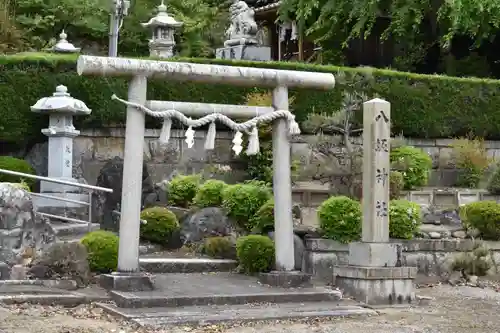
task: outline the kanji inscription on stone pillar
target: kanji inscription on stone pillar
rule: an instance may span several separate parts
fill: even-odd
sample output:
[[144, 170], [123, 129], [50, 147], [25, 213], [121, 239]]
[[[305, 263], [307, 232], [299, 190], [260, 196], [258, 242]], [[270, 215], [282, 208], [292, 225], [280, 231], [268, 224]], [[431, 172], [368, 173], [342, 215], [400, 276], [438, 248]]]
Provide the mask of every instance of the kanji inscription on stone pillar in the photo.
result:
[[389, 242], [389, 184], [390, 162], [390, 103], [380, 99], [374, 99], [363, 103], [363, 198], [362, 205], [363, 209], [362, 242]]

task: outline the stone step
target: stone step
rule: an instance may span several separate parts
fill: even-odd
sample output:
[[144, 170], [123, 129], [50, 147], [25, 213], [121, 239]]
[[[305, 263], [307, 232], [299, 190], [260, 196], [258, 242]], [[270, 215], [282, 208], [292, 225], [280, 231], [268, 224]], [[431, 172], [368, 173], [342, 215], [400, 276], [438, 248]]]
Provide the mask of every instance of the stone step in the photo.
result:
[[118, 307], [125, 308], [144, 308], [167, 307], [199, 306], [210, 305], [238, 305], [252, 303], [269, 303], [330, 302], [342, 299], [342, 292], [325, 288], [291, 289], [273, 289], [269, 288], [264, 292], [240, 293], [212, 293], [208, 292], [196, 294], [190, 294], [184, 293], [182, 289], [176, 292], [176, 286], [172, 284], [172, 291], [168, 293], [163, 293], [157, 290], [144, 292], [130, 292], [110, 291], [110, 295]]
[[237, 263], [235, 260], [223, 259], [199, 258], [172, 258], [150, 257], [148, 258], [140, 258], [139, 261], [141, 270], [152, 273], [191, 273], [214, 272], [226, 272], [231, 271], [237, 267]]
[[246, 322], [252, 321], [275, 320], [310, 318], [333, 317], [359, 316], [361, 315], [370, 316], [377, 315], [376, 311], [358, 306], [349, 301], [331, 301], [329, 302], [307, 302], [279, 303], [231, 305], [201, 306], [186, 306], [178, 308], [148, 308], [150, 309], [119, 308], [111, 304], [100, 303], [96, 304], [108, 313], [119, 316], [143, 326], [150, 326], [154, 328], [159, 328], [167, 326], [184, 325], [214, 324], [231, 321]]
[[100, 225], [96, 223], [89, 224], [79, 223], [53, 223], [52, 226], [55, 232], [57, 237], [61, 238], [62, 237], [71, 236], [78, 239], [78, 236], [82, 236], [86, 234], [91, 231], [100, 230]]

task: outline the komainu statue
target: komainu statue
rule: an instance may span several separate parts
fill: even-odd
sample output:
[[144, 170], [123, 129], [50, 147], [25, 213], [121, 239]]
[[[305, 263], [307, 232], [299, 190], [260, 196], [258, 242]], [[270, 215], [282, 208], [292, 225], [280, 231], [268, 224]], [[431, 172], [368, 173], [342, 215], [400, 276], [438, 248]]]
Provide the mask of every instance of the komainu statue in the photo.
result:
[[230, 25], [226, 32], [228, 39], [224, 44], [225, 47], [239, 45], [254, 45], [258, 43], [256, 36], [258, 28], [254, 18], [255, 13], [253, 9], [249, 7], [245, 1], [238, 0], [234, 0], [233, 4], [230, 7]]

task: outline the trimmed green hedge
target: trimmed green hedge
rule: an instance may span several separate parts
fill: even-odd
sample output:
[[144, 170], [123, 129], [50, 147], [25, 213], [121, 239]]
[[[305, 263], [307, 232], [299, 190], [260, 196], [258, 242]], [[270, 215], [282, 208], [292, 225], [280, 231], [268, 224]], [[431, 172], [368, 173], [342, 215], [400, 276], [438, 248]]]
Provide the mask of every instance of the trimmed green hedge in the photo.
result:
[[[342, 71], [349, 75], [357, 72], [370, 71], [375, 79], [364, 88], [368, 96], [378, 96], [392, 103], [393, 133], [422, 138], [447, 138], [461, 136], [471, 133], [490, 139], [500, 139], [500, 80], [470, 79], [431, 75], [424, 75], [368, 68], [347, 68], [287, 62], [254, 62], [207, 59], [174, 59], [180, 61], [234, 65], [336, 73]], [[42, 97], [51, 95], [58, 84], [65, 84], [73, 96], [84, 101], [93, 111], [91, 116], [81, 117], [77, 124], [81, 129], [123, 124], [125, 120], [124, 106], [109, 99], [113, 93], [126, 98], [126, 80], [114, 78], [90, 77], [79, 77], [76, 73], [76, 55], [21, 54], [12, 56], [0, 56], [0, 142], [18, 142], [21, 137], [27, 141], [40, 134], [40, 128], [47, 126], [47, 117], [33, 114], [29, 107]], [[155, 99], [237, 104], [244, 103], [246, 94], [257, 89], [225, 85], [181, 83], [162, 80], [149, 83], [148, 98]], [[291, 95], [295, 96], [292, 108], [300, 122], [311, 112], [333, 112], [339, 107], [342, 88], [338, 86], [330, 91], [319, 91], [303, 89], [292, 91]], [[148, 117], [149, 126], [158, 126], [157, 120]]]

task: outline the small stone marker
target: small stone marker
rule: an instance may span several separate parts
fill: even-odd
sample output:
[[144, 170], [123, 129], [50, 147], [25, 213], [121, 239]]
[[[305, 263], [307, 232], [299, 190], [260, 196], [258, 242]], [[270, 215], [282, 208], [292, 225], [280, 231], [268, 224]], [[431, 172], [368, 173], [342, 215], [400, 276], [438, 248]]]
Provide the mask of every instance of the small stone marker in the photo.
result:
[[412, 279], [416, 276], [417, 267], [402, 267], [402, 245], [389, 241], [389, 199], [390, 149], [390, 103], [380, 99], [374, 99], [364, 103], [363, 108], [363, 200], [362, 241], [350, 243], [349, 248], [348, 266], [334, 266], [334, 278], [336, 286], [344, 290], [346, 294], [368, 304], [389, 304], [409, 302], [414, 300], [413, 285]]

